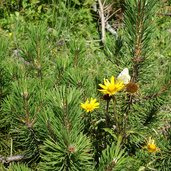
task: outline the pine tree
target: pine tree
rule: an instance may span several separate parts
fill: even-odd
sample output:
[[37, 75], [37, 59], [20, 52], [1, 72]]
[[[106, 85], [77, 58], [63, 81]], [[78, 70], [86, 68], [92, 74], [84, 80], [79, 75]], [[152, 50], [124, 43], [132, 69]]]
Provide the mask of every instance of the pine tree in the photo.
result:
[[[170, 125], [170, 87], [171, 65], [169, 49], [170, 45], [169, 33], [164, 19], [159, 17], [162, 2], [155, 0], [129, 0], [112, 3], [111, 1], [81, 1], [71, 0], [67, 1], [58, 1], [26, 2], [17, 6], [25, 11], [18, 11], [14, 8], [18, 1], [10, 7], [3, 2], [4, 17], [9, 22], [5, 24], [0, 20], [4, 27], [0, 36], [0, 112], [0, 148], [1, 152], [0, 159], [0, 170], [13, 171], [27, 171], [31, 170], [50, 171], [79, 171], [103, 171], [156, 170], [167, 171], [171, 170], [170, 157], [171, 142]], [[104, 30], [106, 21], [108, 25], [116, 21], [116, 15], [110, 13], [112, 8], [122, 8], [123, 16], [123, 26], [114, 33]], [[99, 11], [92, 11], [92, 6], [99, 8]], [[8, 16], [10, 9], [15, 12]], [[8, 30], [4, 31], [7, 26]]]

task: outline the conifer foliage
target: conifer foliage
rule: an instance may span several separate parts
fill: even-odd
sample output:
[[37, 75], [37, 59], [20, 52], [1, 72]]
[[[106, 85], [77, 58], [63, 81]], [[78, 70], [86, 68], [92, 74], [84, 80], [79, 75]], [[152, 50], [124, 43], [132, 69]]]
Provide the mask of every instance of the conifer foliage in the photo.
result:
[[74, 0], [48, 1], [14, 1], [9, 6], [9, 1], [0, 3], [0, 119], [0, 170], [5, 171], [119, 171], [143, 171], [148, 170], [171, 171], [171, 106], [170, 89], [171, 81], [170, 36], [167, 19], [163, 17], [163, 10], [167, 2], [159, 2], [155, 0], [128, 0], [115, 2], [111, 1]]
[[92, 151], [90, 142], [89, 138], [82, 134], [83, 129], [83, 125], [80, 108], [78, 104], [80, 97], [80, 92], [75, 89], [69, 88], [63, 86], [56, 88], [51, 92], [47, 94], [49, 94], [49, 101], [51, 110], [52, 110], [48, 120], [44, 120], [44, 122], [47, 122], [51, 136], [47, 139], [45, 141], [42, 147], [42, 161], [40, 165], [41, 170], [78, 170], [82, 167], [82, 170], [93, 170], [93, 164]]

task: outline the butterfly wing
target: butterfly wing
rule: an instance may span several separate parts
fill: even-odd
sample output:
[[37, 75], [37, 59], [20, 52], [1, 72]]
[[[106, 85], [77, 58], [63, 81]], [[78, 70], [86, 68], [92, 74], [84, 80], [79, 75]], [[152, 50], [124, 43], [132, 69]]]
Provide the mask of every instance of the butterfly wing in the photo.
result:
[[129, 74], [129, 72], [128, 68], [127, 68], [123, 69], [123, 71], [118, 75], [117, 79], [121, 81], [123, 81], [124, 84], [128, 84], [131, 78]]

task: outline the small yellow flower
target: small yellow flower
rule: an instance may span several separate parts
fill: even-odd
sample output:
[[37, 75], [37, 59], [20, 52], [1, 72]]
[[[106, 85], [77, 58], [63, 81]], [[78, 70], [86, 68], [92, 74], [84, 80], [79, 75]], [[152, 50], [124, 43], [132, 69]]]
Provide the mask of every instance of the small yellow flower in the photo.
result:
[[146, 148], [147, 149], [149, 153], [153, 153], [161, 150], [156, 146], [154, 139], [153, 140], [150, 136], [147, 142], [147, 145], [143, 148]]
[[99, 108], [99, 104], [96, 99], [91, 98], [89, 102], [89, 99], [87, 99], [85, 103], [81, 103], [81, 107], [87, 112], [91, 112], [92, 111], [96, 108]]
[[124, 88], [124, 83], [122, 81], [116, 80], [116, 82], [114, 76], [112, 76], [110, 82], [108, 79], [104, 79], [104, 85], [100, 84], [98, 85], [103, 89], [98, 90], [100, 91], [104, 94], [108, 94], [110, 96], [116, 94], [116, 93]]
[[8, 32], [9, 37], [12, 37], [13, 35], [14, 34], [10, 32], [9, 34]]

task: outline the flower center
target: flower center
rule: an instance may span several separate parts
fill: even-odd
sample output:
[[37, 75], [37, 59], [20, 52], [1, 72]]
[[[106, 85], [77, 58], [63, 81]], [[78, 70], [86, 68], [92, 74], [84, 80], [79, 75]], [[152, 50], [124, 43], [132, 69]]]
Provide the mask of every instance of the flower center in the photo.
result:
[[92, 110], [92, 105], [91, 104], [87, 104], [87, 110], [91, 110], [90, 111]]
[[115, 90], [115, 86], [111, 85], [110, 86], [109, 84], [108, 89], [109, 92], [113, 92]]
[[155, 144], [148, 144], [147, 147], [149, 151], [153, 152], [157, 151], [155, 150], [157, 149]]

